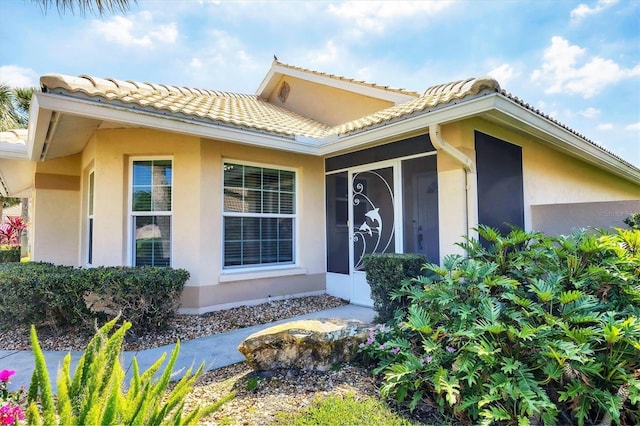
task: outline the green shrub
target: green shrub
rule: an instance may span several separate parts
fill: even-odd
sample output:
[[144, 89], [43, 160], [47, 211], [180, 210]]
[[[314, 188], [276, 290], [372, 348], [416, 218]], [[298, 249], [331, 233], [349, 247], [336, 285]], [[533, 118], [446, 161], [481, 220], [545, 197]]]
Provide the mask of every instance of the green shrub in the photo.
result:
[[101, 305], [103, 311], [113, 314], [119, 313], [123, 320], [132, 322], [134, 330], [154, 330], [166, 328], [180, 306], [180, 297], [189, 274], [186, 270], [163, 267], [99, 267], [89, 269], [85, 271], [92, 293], [96, 296], [95, 305]]
[[0, 263], [20, 262], [20, 247], [10, 246], [6, 248], [4, 247], [0, 249]]
[[29, 263], [0, 264], [0, 291], [3, 295], [3, 302], [0, 306], [0, 316], [3, 326], [12, 326], [18, 324], [38, 324], [47, 323], [60, 326], [72, 324], [93, 323], [91, 315], [84, 302], [83, 296], [88, 289], [87, 282], [83, 276], [82, 271], [66, 266], [57, 266], [49, 263], [29, 262]]
[[380, 323], [385, 323], [393, 319], [396, 311], [405, 308], [407, 303], [407, 299], [403, 297], [398, 297], [394, 300], [391, 300], [391, 292], [400, 289], [404, 282], [420, 275], [421, 267], [427, 260], [425, 256], [418, 254], [393, 254], [368, 254], [364, 256], [363, 263], [369, 285], [371, 289], [371, 297], [374, 303], [374, 308], [377, 315], [375, 320]]
[[631, 229], [634, 229], [639, 230], [640, 228], [640, 212], [634, 212], [628, 217], [624, 219], [624, 223], [628, 225]]
[[191, 367], [169, 393], [168, 387], [173, 368], [179, 352], [179, 340], [158, 380], [153, 378], [163, 364], [166, 353], [140, 376], [135, 356], [132, 365], [133, 376], [125, 390], [125, 372], [120, 363], [120, 354], [125, 333], [131, 324], [127, 322], [109, 336], [116, 323], [115, 318], [101, 328], [87, 346], [72, 377], [70, 371], [70, 353], [65, 357], [57, 379], [57, 399], [55, 403], [45, 360], [33, 325], [31, 331], [31, 339], [36, 365], [28, 393], [27, 419], [30, 425], [87, 425], [110, 424], [132, 425], [136, 424], [163, 425], [197, 425], [200, 419], [218, 409], [221, 404], [233, 398], [233, 393], [213, 404], [203, 408], [199, 406], [188, 414], [184, 413], [186, 397], [203, 370], [204, 362], [192, 376]]
[[0, 325], [5, 327], [17, 324], [41, 324], [46, 323], [57, 326], [80, 325], [92, 328], [96, 319], [102, 322], [119, 314], [123, 320], [130, 321], [136, 330], [152, 330], [164, 328], [175, 315], [180, 303], [180, 297], [189, 273], [180, 269], [144, 267], [104, 267], [85, 269], [36, 262], [0, 264], [0, 291], [3, 295], [3, 302], [0, 306]]
[[376, 372], [385, 375], [382, 392], [414, 407], [421, 401], [433, 404], [456, 417], [480, 424], [603, 424], [639, 424], [640, 415], [640, 231], [617, 230], [616, 234], [580, 232], [567, 237], [551, 238], [514, 229], [507, 237], [488, 227], [479, 227], [479, 235], [490, 244], [486, 249], [475, 239], [461, 244], [469, 257], [448, 256], [442, 265], [425, 265], [432, 275], [419, 277], [415, 280], [420, 286], [407, 286], [393, 295], [408, 297], [411, 303], [403, 323], [384, 335], [376, 336], [371, 348], [361, 350], [382, 362]]

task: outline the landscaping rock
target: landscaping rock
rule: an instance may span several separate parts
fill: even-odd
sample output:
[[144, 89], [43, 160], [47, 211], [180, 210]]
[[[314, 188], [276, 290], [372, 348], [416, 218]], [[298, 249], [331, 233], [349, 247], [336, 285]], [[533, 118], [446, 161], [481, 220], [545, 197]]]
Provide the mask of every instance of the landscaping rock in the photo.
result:
[[335, 365], [352, 360], [356, 356], [359, 344], [367, 340], [368, 328], [362, 321], [338, 319], [314, 319], [294, 321], [271, 327], [250, 335], [239, 345], [238, 349], [245, 357], [249, 365], [255, 370], [298, 369], [325, 371], [329, 370]]

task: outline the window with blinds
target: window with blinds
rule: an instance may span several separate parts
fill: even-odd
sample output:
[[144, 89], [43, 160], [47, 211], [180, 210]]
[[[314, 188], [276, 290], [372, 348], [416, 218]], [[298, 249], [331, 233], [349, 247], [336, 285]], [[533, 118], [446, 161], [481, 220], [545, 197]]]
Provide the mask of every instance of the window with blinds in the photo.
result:
[[289, 170], [284, 170], [233, 163], [224, 163], [224, 198], [223, 202], [224, 268], [235, 268], [268, 265], [293, 264], [295, 260], [296, 182], [296, 172]]
[[133, 255], [132, 262], [134, 266], [171, 266], [172, 181], [172, 161], [168, 159], [152, 159], [150, 160], [132, 160], [131, 217], [132, 215], [133, 245], [132, 249]]

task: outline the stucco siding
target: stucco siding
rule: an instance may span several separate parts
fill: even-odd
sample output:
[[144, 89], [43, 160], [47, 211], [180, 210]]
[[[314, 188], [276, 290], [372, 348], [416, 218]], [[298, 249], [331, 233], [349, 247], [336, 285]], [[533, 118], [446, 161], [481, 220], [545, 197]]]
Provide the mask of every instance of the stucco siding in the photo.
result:
[[640, 183], [633, 183], [597, 167], [567, 155], [552, 148], [543, 142], [498, 126], [483, 120], [467, 120], [467, 126], [505, 141], [522, 147], [525, 215], [525, 229], [532, 229], [532, 206], [542, 204], [559, 204], [633, 200], [640, 199]]
[[286, 298], [295, 295], [321, 294], [325, 292], [325, 273], [320, 274], [309, 274], [266, 278], [199, 286], [186, 286], [181, 301], [181, 312], [185, 313], [194, 314], [223, 309], [240, 305], [261, 303], [276, 299]]
[[43, 261], [65, 265], [78, 266], [78, 245], [79, 229], [78, 225], [79, 207], [79, 191], [43, 189], [35, 189], [34, 194], [31, 215], [33, 233], [32, 248], [32, 261]]
[[80, 192], [80, 154], [36, 163], [34, 181], [33, 202], [30, 214], [32, 223], [32, 261], [45, 261], [60, 264], [77, 266], [79, 253], [78, 241], [80, 230], [79, 226]]
[[[299, 79], [285, 75], [277, 84], [276, 88], [269, 98], [269, 102], [326, 124], [333, 126], [353, 120], [394, 105], [390, 102], [378, 99]], [[280, 89], [285, 82], [289, 87], [288, 95], [284, 103], [279, 97]]]
[[[87, 189], [89, 172], [95, 171], [94, 207], [93, 266], [131, 265], [131, 221], [129, 209], [131, 160], [136, 159], [172, 158], [173, 191], [171, 267], [187, 269], [190, 273], [183, 299], [185, 309], [198, 310], [236, 303], [251, 299], [324, 291], [325, 254], [324, 231], [324, 171], [322, 158], [211, 140], [145, 129], [104, 129], [96, 133], [81, 155], [76, 157], [76, 167], [81, 190], [75, 192], [77, 200], [73, 204], [76, 231], [71, 239], [75, 239], [74, 263], [85, 264], [87, 252]], [[297, 233], [296, 265], [284, 266], [278, 278], [273, 271], [252, 270], [248, 280], [245, 270], [225, 271], [222, 267], [222, 166], [224, 161], [248, 162], [260, 165], [295, 169], [297, 178]]]

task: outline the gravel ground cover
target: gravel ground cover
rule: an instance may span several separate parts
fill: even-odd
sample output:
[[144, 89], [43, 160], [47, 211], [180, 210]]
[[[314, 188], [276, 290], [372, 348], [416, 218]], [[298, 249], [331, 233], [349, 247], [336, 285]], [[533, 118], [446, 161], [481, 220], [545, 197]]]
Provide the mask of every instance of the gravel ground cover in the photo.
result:
[[[127, 351], [137, 351], [174, 343], [178, 339], [185, 341], [246, 327], [262, 324], [349, 304], [344, 300], [327, 295], [320, 295], [280, 300], [253, 306], [245, 306], [199, 315], [177, 315], [172, 324], [167, 330], [134, 334], [132, 330], [128, 332], [123, 349]], [[43, 350], [75, 351], [84, 349], [94, 333], [78, 328], [56, 328], [43, 326], [37, 328], [38, 337]], [[12, 327], [0, 333], [0, 349], [9, 350], [31, 350], [29, 327]]]
[[[236, 396], [205, 420], [202, 424], [213, 425], [264, 425], [277, 424], [277, 413], [285, 412], [294, 413], [308, 406], [318, 397], [352, 394], [357, 398], [378, 397], [379, 382], [372, 376], [370, 370], [354, 365], [346, 364], [333, 371], [324, 372], [291, 370], [256, 373], [245, 363], [239, 363], [204, 373], [198, 380], [186, 401], [187, 412], [197, 404], [213, 403], [233, 391]], [[276, 301], [259, 305], [242, 307], [200, 315], [178, 315], [170, 328], [166, 331], [127, 336], [123, 350], [141, 350], [173, 343], [179, 338], [183, 341], [332, 308], [348, 304], [343, 300], [326, 295]], [[40, 327], [37, 331], [43, 350], [83, 350], [93, 335], [80, 329]], [[0, 349], [11, 350], [31, 350], [28, 327], [16, 327], [0, 333]], [[422, 407], [410, 416], [419, 424], [444, 424], [441, 417], [430, 407]], [[336, 424], [342, 424], [336, 418]]]

